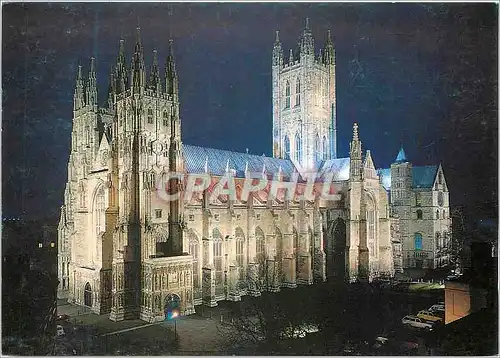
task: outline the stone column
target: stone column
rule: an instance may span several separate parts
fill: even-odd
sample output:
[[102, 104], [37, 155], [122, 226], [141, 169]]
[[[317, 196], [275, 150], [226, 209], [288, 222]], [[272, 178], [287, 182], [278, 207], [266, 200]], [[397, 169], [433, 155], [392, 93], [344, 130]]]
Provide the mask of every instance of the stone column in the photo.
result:
[[239, 279], [239, 271], [241, 268], [234, 265], [230, 265], [228, 275], [227, 274], [228, 283], [227, 281], [228, 286], [227, 291], [228, 289], [227, 299], [231, 301], [239, 301], [242, 299], [241, 298], [238, 285]]
[[248, 294], [253, 297], [257, 297], [261, 295], [260, 286], [260, 279], [258, 274], [259, 270], [258, 265], [257, 263], [249, 263], [248, 266], [247, 282], [248, 290]]
[[297, 272], [296, 283], [301, 284], [305, 284], [309, 285], [312, 284], [312, 265], [310, 251], [310, 240], [307, 222], [307, 215], [303, 209], [298, 212], [298, 263]]
[[203, 238], [203, 250], [204, 252], [203, 257], [202, 280], [202, 303], [210, 307], [217, 306], [217, 302], [215, 298], [215, 270], [213, 264], [213, 240]]
[[267, 269], [265, 282], [266, 281], [267, 290], [271, 292], [279, 292], [280, 290], [280, 285], [278, 279], [278, 272], [276, 265], [276, 261], [273, 259], [267, 259], [266, 262]]
[[315, 244], [314, 247], [313, 270], [313, 275], [314, 281], [319, 282], [326, 282], [326, 256], [323, 247], [323, 220], [321, 214], [319, 210], [315, 209], [313, 215], [313, 239]]
[[293, 253], [293, 247], [294, 233], [283, 233], [283, 261], [282, 265], [284, 280], [282, 284], [283, 287], [293, 288], [297, 288], [296, 267], [296, 260]]

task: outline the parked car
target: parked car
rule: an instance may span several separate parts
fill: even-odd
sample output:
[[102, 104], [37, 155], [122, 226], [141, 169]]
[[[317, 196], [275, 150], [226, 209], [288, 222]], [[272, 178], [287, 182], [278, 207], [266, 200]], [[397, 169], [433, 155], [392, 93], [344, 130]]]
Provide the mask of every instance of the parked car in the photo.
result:
[[431, 312], [435, 313], [440, 316], [444, 315], [445, 311], [445, 306], [443, 305], [437, 304], [430, 306], [428, 310]]
[[417, 315], [418, 318], [428, 321], [435, 322], [440, 322], [444, 319], [441, 316], [436, 313], [430, 311], [422, 310]]
[[416, 316], [410, 315], [406, 315], [408, 316], [403, 317], [402, 322], [405, 326], [406, 325], [417, 328], [431, 330], [433, 329], [433, 324], [430, 322], [424, 320]]

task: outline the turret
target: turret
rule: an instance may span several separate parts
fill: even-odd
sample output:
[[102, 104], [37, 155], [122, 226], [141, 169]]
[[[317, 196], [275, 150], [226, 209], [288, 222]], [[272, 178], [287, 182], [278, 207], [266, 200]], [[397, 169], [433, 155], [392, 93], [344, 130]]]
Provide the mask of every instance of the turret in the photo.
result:
[[301, 63], [310, 62], [314, 61], [314, 39], [311, 31], [309, 27], [309, 20], [310, 19], [306, 18], [306, 22], [304, 30], [301, 36], [299, 41], [300, 61]]
[[146, 84], [146, 75], [142, 44], [141, 43], [140, 32], [140, 28], [137, 28], [137, 38], [133, 58], [132, 56], [131, 75], [131, 87], [133, 92], [137, 93], [141, 92], [141, 89], [144, 89]]
[[178, 98], [178, 81], [173, 50], [173, 41], [171, 38], [169, 41], [169, 54], [167, 57], [165, 75], [165, 85], [166, 93], [173, 96], [174, 98]]
[[323, 56], [323, 62], [327, 65], [334, 65], [335, 63], [335, 53], [333, 45], [331, 38], [331, 33], [329, 29], [327, 33], [327, 38], [325, 44]]
[[162, 91], [161, 80], [160, 78], [158, 62], [157, 55], [157, 51], [153, 49], [153, 62], [151, 70], [150, 77], [149, 75], [148, 89], [155, 91], [158, 96]]
[[352, 140], [350, 144], [350, 181], [362, 181], [362, 145], [359, 139], [358, 134], [358, 124], [354, 122], [353, 129], [353, 136]]
[[117, 94], [124, 92], [128, 87], [128, 71], [126, 63], [125, 53], [124, 46], [124, 40], [122, 39], [119, 46], [119, 52], [116, 65], [114, 79], [116, 85], [115, 89]]
[[91, 59], [90, 70], [88, 76], [88, 78], [86, 88], [86, 104], [92, 106], [98, 106], [97, 91], [96, 80], [95, 63], [95, 59], [93, 56]]
[[82, 75], [82, 67], [80, 64], [78, 67], [74, 96], [74, 109], [75, 111], [80, 109], [84, 107], [85, 105], [85, 96], [84, 83]]
[[279, 37], [279, 31], [276, 31], [276, 37], [273, 49], [273, 59], [272, 57], [273, 66], [280, 66], [280, 68], [283, 64], [283, 52], [281, 44]]
[[107, 105], [109, 109], [114, 109], [114, 102], [115, 98], [114, 98], [116, 91], [116, 80], [115, 80], [113, 71], [111, 69], [110, 73], [110, 77], [109, 79], [108, 90]]

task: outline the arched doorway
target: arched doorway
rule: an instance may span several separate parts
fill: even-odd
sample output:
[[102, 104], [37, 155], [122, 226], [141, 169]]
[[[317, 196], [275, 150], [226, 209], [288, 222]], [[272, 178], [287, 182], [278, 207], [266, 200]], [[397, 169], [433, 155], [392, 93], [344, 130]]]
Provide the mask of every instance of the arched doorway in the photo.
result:
[[174, 319], [180, 316], [181, 312], [181, 300], [180, 298], [177, 294], [173, 293], [169, 293], [165, 299], [164, 309], [165, 319], [167, 320]]
[[92, 293], [91, 286], [89, 282], [87, 282], [84, 289], [84, 305], [90, 307], [92, 306]]
[[346, 265], [346, 257], [345, 253], [346, 247], [346, 224], [344, 220], [338, 217], [331, 226], [328, 237], [325, 250], [327, 258], [326, 267], [328, 281], [345, 281]]

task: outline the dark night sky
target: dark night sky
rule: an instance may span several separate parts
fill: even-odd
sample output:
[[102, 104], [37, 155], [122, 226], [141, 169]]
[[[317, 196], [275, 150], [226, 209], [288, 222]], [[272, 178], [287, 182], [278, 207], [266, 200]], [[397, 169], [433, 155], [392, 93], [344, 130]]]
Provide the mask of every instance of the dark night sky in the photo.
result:
[[90, 56], [96, 56], [101, 103], [105, 100], [110, 65], [115, 61], [120, 37], [125, 38], [127, 54], [130, 59], [135, 39], [135, 29], [139, 23], [149, 69], [152, 49], [157, 47], [163, 68], [171, 28], [173, 34], [180, 81], [181, 114], [184, 143], [240, 151], [248, 147], [251, 153], [271, 155], [271, 54], [275, 30], [279, 28], [285, 54], [295, 44], [308, 16], [318, 49], [323, 44], [328, 27], [332, 30], [337, 56], [337, 94], [339, 141], [339, 156], [347, 156], [353, 121], [358, 121], [364, 148], [371, 149], [376, 167], [388, 167], [395, 157], [402, 140], [409, 159], [416, 165], [442, 162], [451, 191], [452, 205], [466, 205], [473, 208], [490, 201], [497, 202], [497, 4], [245, 4], [241, 3], [173, 4], [173, 16], [169, 17], [169, 4], [129, 4], [125, 3], [59, 4], [9, 4], [3, 6], [2, 69], [3, 110], [2, 115], [2, 217], [20, 216], [24, 208], [27, 217], [36, 218], [57, 215], [62, 202], [69, 152], [72, 112], [72, 98], [77, 65], [81, 62], [87, 71]]

